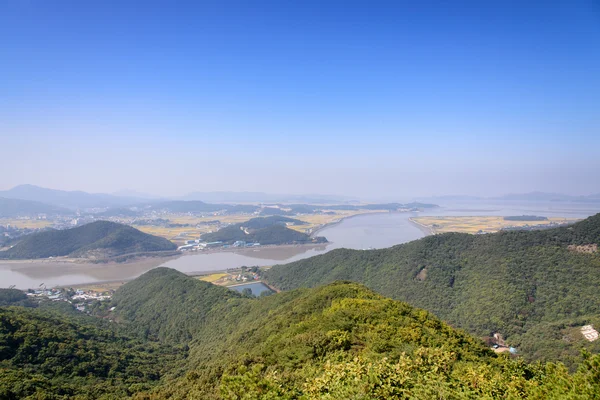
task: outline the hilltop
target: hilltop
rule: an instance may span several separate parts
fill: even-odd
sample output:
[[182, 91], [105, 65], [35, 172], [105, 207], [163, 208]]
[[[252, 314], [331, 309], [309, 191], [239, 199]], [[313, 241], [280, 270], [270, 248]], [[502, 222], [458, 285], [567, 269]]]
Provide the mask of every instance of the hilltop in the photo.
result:
[[597, 291], [600, 286], [600, 253], [579, 251], [578, 249], [592, 249], [600, 243], [600, 213], [571, 226], [538, 231], [501, 232], [487, 235], [476, 235], [449, 233], [432, 236], [386, 249], [363, 251], [338, 249], [323, 255], [272, 268], [264, 276], [269, 283], [282, 290], [323, 285], [341, 279], [359, 282], [384, 295], [427, 309], [452, 324], [480, 337], [490, 337], [495, 333], [500, 333], [528, 359], [562, 359], [569, 363], [573, 363], [582, 347], [595, 352], [600, 352], [600, 340], [589, 344], [576, 329], [591, 322], [600, 327], [600, 298]]
[[209, 242], [214, 242], [218, 241], [227, 244], [231, 244], [237, 241], [241, 241], [271, 245], [301, 243], [326, 242], [326, 239], [318, 237], [313, 239], [307, 234], [290, 229], [286, 227], [287, 224], [300, 225], [306, 224], [302, 221], [282, 216], [277, 215], [275, 216], [253, 218], [246, 222], [230, 225], [215, 232], [203, 234], [200, 239]]
[[133, 325], [133, 328], [141, 327], [140, 331], [145, 337], [158, 338], [166, 342], [183, 343], [188, 342], [194, 337], [208, 312], [219, 302], [226, 302], [230, 299], [242, 297], [238, 292], [190, 277], [180, 272], [160, 266], [121, 287], [113, 297], [112, 302], [118, 308], [117, 313], [120, 321]]
[[117, 256], [139, 253], [147, 253], [176, 250], [176, 245], [166, 239], [150, 235], [126, 225], [105, 221], [97, 221], [79, 227], [63, 230], [53, 230], [36, 233], [25, 236], [9, 249], [0, 253], [0, 258], [11, 259], [30, 259], [63, 256], [88, 258], [93, 259], [104, 259]]

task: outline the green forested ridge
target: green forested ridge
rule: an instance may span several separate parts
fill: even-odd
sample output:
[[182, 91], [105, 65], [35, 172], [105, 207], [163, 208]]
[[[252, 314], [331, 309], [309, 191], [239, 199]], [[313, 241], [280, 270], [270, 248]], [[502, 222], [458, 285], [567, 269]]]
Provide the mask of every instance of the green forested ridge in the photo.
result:
[[176, 245], [166, 239], [147, 234], [129, 226], [107, 221], [97, 221], [79, 227], [63, 230], [54, 230], [31, 234], [26, 236], [9, 249], [0, 253], [0, 258], [17, 259], [26, 259], [43, 258], [59, 256], [86, 257], [92, 256], [98, 258], [117, 256], [124, 254], [176, 250]]
[[167, 342], [178, 343], [185, 343], [190, 341], [197, 331], [198, 327], [215, 304], [228, 301], [228, 299], [242, 297], [238, 292], [200, 280], [191, 278], [180, 272], [170, 269], [161, 267], [152, 270], [120, 288], [112, 298], [112, 303], [116, 308], [115, 313], [122, 324], [130, 324], [132, 329], [137, 329], [139, 333], [148, 338], [157, 338]]
[[452, 233], [437, 235], [387, 249], [363, 251], [340, 249], [319, 256], [272, 268], [264, 275], [270, 284], [284, 290], [302, 287], [312, 287], [343, 279], [362, 283], [381, 294], [427, 309], [441, 318], [478, 336], [488, 336], [499, 331], [526, 359], [563, 360], [571, 366], [582, 347], [600, 353], [600, 340], [589, 344], [575, 328], [590, 323], [600, 328], [600, 253], [579, 253], [569, 249], [569, 245], [600, 244], [600, 213], [571, 226], [540, 231], [516, 232], [503, 232], [485, 235], [475, 235]]
[[254, 218], [246, 222], [230, 225], [215, 232], [203, 234], [201, 237], [204, 241], [211, 242], [218, 241], [229, 244], [239, 241], [256, 242], [265, 245], [287, 244], [294, 243], [306, 243], [314, 241], [324, 242], [325, 238], [312, 238], [307, 234], [290, 229], [285, 226], [286, 223], [303, 224], [303, 222], [298, 220], [281, 216], [271, 216]]
[[137, 392], [146, 391], [158, 383], [160, 379], [178, 359], [183, 359], [184, 352], [161, 344], [145, 342], [116, 334], [93, 323], [86, 324], [79, 318], [73, 318], [45, 310], [20, 307], [0, 307], [0, 399], [39, 399], [106, 398], [114, 399], [127, 397]]
[[[446, 324], [429, 312], [384, 297], [356, 283], [338, 282], [312, 289], [301, 289], [256, 299], [243, 297], [233, 291], [200, 281], [173, 270], [158, 268], [119, 288], [112, 302], [117, 322], [104, 324], [118, 330], [137, 331], [149, 339], [142, 342], [66, 317], [18, 307], [1, 308], [0, 355], [0, 388], [14, 398], [95, 398], [176, 399], [476, 399], [484, 398], [589, 399], [600, 397], [600, 357], [587, 355], [576, 373], [570, 374], [562, 364], [526, 364], [524, 360], [495, 355], [479, 340]], [[29, 358], [18, 357], [21, 347]], [[14, 340], [24, 343], [15, 347]]]

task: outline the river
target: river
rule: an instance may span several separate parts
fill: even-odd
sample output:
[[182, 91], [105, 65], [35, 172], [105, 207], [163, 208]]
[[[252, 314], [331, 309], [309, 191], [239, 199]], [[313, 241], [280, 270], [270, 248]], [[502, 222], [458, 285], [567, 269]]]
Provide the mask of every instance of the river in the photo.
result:
[[0, 262], [0, 287], [34, 288], [43, 283], [48, 287], [105, 281], [128, 280], [140, 275], [152, 268], [159, 266], [172, 268], [188, 273], [219, 271], [242, 266], [265, 266], [277, 264], [283, 264], [321, 254], [337, 248], [365, 249], [372, 248], [384, 248], [418, 239], [425, 236], [425, 232], [409, 221], [410, 217], [429, 215], [434, 216], [499, 216], [532, 214], [550, 217], [559, 216], [574, 218], [584, 218], [600, 211], [600, 204], [556, 203], [519, 203], [506, 201], [495, 203], [469, 202], [451, 204], [425, 212], [367, 214], [346, 219], [340, 223], [327, 227], [319, 232], [319, 236], [326, 236], [330, 243], [320, 246], [286, 246], [211, 253], [186, 255], [166, 261], [158, 259], [149, 259], [134, 263], [112, 265], [59, 263], [46, 261]]

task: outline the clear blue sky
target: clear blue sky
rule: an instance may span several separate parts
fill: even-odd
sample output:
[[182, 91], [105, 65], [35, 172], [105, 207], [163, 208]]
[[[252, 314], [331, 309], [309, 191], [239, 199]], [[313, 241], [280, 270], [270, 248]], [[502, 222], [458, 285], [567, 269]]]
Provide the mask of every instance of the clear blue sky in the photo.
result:
[[25, 182], [57, 188], [107, 192], [127, 188], [170, 196], [196, 190], [247, 190], [296, 193], [369, 194], [403, 197], [457, 193], [486, 195], [537, 190], [586, 194], [600, 190], [600, 0], [542, 1], [209, 1], [177, 2], [3, 0], [0, 4], [0, 155], [9, 172], [0, 174], [0, 190]]

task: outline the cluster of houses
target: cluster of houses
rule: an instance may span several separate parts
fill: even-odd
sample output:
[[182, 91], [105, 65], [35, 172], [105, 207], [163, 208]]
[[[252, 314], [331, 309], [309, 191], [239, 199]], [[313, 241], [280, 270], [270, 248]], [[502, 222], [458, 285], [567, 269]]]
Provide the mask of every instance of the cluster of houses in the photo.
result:
[[237, 241], [232, 244], [225, 244], [221, 241], [209, 242], [203, 242], [199, 240], [188, 240], [185, 245], [179, 246], [177, 250], [184, 251], [193, 251], [204, 250], [214, 248], [240, 248], [257, 247], [261, 245], [260, 243], [256, 243], [241, 241], [242, 240]]
[[[84, 291], [80, 289], [77, 290], [73, 293], [72, 289], [55, 288], [51, 289], [43, 288], [45, 289], [31, 289], [26, 293], [28, 297], [39, 300], [64, 301], [74, 305], [77, 310], [82, 312], [86, 311], [86, 304], [92, 301], [97, 301], [108, 300], [112, 297], [112, 292], [104, 292]], [[115, 308], [113, 307], [111, 311]]]
[[68, 297], [66, 291], [62, 289], [49, 289], [43, 288], [45, 289], [37, 289], [28, 291], [26, 294], [29, 298], [46, 299], [56, 301], [62, 300], [67, 301]]

